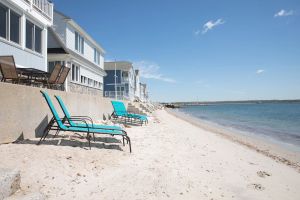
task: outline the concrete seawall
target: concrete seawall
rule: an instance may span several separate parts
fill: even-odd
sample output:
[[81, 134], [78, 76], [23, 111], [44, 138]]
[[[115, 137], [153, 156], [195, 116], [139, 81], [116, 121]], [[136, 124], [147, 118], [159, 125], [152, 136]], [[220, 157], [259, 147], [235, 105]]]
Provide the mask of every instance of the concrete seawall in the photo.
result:
[[32, 87], [7, 83], [0, 83], [0, 143], [7, 143], [15, 141], [19, 138], [29, 138], [40, 137], [43, 130], [52, 117], [52, 115], [45, 100], [39, 90], [44, 90], [48, 92], [60, 116], [63, 117], [62, 112], [54, 96], [55, 95], [59, 95], [64, 101], [67, 107], [72, 115], [82, 115], [89, 116], [96, 120], [103, 119], [103, 114], [107, 115], [112, 113], [113, 109], [109, 99], [100, 96], [79, 94], [41, 88]]

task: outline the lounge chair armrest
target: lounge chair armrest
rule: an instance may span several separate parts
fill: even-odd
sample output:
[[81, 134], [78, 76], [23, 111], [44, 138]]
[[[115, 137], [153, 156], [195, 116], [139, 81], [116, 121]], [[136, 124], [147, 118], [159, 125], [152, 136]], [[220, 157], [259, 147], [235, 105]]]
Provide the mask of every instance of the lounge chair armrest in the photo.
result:
[[93, 121], [91, 117], [87, 116], [70, 116], [73, 118], [81, 118], [89, 120], [92, 124], [93, 122]]
[[[76, 118], [73, 117], [68, 118], [72, 120], [72, 121], [79, 122], [83, 122], [86, 126], [86, 128], [90, 128], [88, 124], [90, 123], [87, 123], [87, 120], [82, 118], [78, 118], [74, 117]], [[93, 123], [92, 126], [93, 127], [94, 127]]]

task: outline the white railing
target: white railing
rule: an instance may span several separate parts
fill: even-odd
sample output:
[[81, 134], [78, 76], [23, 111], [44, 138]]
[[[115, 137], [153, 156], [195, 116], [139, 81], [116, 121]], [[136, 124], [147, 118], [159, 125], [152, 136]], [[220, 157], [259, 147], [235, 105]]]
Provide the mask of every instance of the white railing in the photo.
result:
[[49, 18], [52, 19], [53, 15], [53, 3], [51, 3], [47, 0], [29, 0], [29, 1], [32, 5], [35, 8], [40, 12]]
[[121, 100], [128, 100], [129, 98], [129, 96], [127, 92], [123, 91], [116, 91], [118, 92], [112, 91], [105, 91], [104, 96], [110, 98]]
[[127, 83], [129, 82], [129, 78], [127, 77], [124, 78], [123, 76], [121, 79], [121, 82], [124, 83], [124, 82]]

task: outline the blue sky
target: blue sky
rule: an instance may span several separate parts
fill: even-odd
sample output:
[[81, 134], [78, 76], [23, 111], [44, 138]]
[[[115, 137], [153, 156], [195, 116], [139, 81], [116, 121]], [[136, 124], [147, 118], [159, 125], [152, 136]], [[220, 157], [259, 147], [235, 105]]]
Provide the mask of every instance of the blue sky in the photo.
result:
[[128, 60], [141, 69], [143, 76], [142, 80], [148, 84], [151, 99], [157, 101], [206, 101], [229, 100], [268, 99], [300, 99], [300, 0], [223, 0], [126, 0], [90, 0], [86, 1], [78, 0], [54, 0], [55, 8], [71, 17], [102, 45], [107, 53], [104, 59], [111, 60]]

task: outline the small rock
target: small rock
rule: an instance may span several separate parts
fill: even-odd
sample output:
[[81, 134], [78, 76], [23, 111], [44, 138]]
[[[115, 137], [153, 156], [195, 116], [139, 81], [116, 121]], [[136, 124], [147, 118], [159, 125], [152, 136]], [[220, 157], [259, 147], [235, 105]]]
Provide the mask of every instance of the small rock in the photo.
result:
[[265, 178], [266, 176], [270, 176], [272, 175], [264, 171], [258, 171], [257, 174], [259, 177]]

